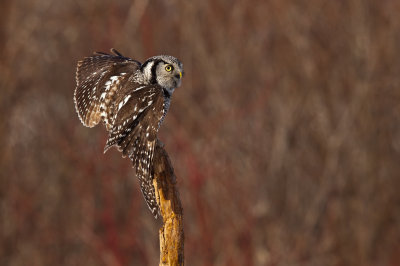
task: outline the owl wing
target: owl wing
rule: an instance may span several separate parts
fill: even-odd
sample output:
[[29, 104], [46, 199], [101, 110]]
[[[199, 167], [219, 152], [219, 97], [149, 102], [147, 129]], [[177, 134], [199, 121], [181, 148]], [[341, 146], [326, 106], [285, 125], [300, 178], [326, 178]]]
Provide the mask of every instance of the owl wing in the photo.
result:
[[147, 204], [155, 217], [158, 218], [159, 210], [156, 200], [153, 182], [152, 164], [154, 149], [157, 139], [157, 134], [160, 122], [164, 114], [164, 102], [163, 89], [157, 85], [147, 85], [136, 88], [115, 103], [115, 114], [113, 119], [114, 123], [109, 135], [105, 148], [105, 152], [112, 146], [117, 146], [118, 150], [122, 152], [123, 156], [127, 156], [131, 159], [140, 183], [140, 187]]
[[119, 87], [124, 87], [124, 83], [128, 82], [129, 78], [140, 68], [140, 63], [132, 59], [123, 56], [115, 50], [111, 50], [116, 54], [112, 55], [103, 53], [97, 53], [78, 62], [76, 74], [76, 81], [77, 85], [74, 94], [74, 102], [79, 117], [81, 121], [85, 126], [92, 127], [98, 124], [100, 120], [103, 120], [108, 128], [111, 127], [110, 123], [107, 119], [110, 111], [107, 106], [114, 98]]

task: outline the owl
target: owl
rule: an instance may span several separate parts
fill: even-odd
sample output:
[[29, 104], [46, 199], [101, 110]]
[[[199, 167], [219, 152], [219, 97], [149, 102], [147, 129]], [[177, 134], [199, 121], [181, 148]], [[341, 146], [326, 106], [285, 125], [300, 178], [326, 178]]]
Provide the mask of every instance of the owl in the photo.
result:
[[157, 133], [165, 117], [170, 105], [172, 95], [175, 89], [180, 86], [183, 73], [183, 65], [177, 58], [167, 55], [154, 56], [148, 59], [143, 63], [124, 56], [115, 49], [111, 49], [112, 54], [99, 52], [78, 62], [76, 74], [76, 88], [74, 94], [75, 107], [82, 124], [88, 127], [94, 127], [102, 121], [109, 133], [104, 152], [114, 146], [121, 152], [123, 157], [128, 156], [133, 163], [145, 201], [155, 217], [159, 216], [159, 210], [156, 200], [153, 183], [152, 162], [154, 150], [157, 139]]

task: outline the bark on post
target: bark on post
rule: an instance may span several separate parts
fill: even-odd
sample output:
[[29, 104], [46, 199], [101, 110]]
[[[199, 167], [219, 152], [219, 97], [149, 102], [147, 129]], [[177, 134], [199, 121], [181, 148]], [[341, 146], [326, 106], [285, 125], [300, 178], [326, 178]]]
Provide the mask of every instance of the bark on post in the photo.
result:
[[159, 231], [160, 245], [160, 265], [184, 265], [184, 242], [183, 219], [183, 212], [176, 184], [176, 178], [168, 155], [164, 148], [162, 143], [158, 140], [155, 150], [154, 159], [154, 177], [153, 182], [156, 192], [157, 201], [160, 207], [160, 211], [163, 218], [163, 224]]

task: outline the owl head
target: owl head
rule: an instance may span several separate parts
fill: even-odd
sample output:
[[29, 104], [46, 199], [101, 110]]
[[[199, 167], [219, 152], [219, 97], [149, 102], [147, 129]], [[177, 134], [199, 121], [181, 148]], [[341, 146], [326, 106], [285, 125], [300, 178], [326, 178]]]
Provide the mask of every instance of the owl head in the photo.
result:
[[181, 80], [183, 73], [183, 66], [181, 62], [176, 58], [172, 56], [166, 55], [162, 55], [158, 56], [155, 56], [148, 59], [142, 64], [141, 69], [145, 79], [145, 81], [151, 84], [158, 84], [169, 92], [169, 94], [172, 94], [175, 88], [179, 87], [181, 84]]

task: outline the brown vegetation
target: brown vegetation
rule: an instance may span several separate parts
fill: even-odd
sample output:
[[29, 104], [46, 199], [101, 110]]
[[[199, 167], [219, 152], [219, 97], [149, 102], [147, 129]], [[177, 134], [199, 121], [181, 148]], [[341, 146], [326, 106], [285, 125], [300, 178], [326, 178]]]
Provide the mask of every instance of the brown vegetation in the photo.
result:
[[0, 168], [0, 265], [33, 265], [157, 265], [159, 259], [158, 236], [159, 221], [155, 221], [144, 202], [130, 162], [114, 150], [102, 155], [107, 133], [101, 128], [84, 128], [77, 117], [72, 101], [76, 61], [95, 51], [107, 51], [113, 46], [126, 55], [142, 61], [150, 56], [164, 53], [176, 56], [184, 63], [185, 75], [182, 87], [176, 90], [169, 113], [159, 134], [173, 164], [184, 211], [185, 241], [185, 261], [187, 265], [384, 265], [391, 266], [400, 265], [400, 40], [400, 1], [349, 0], [323, 1], [256, 0], [250, 1], [207, 0], [203, 1], [164, 0], [106, 1], [2, 0], [0, 4]]

